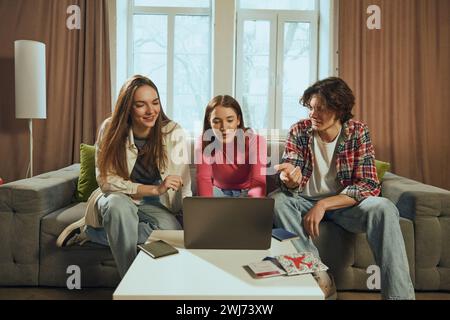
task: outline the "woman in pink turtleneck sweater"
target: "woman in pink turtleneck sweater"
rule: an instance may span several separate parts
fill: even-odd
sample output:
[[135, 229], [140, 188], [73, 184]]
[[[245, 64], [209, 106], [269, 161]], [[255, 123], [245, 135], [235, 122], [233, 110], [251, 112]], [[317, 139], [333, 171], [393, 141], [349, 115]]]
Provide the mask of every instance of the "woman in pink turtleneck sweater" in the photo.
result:
[[199, 196], [210, 197], [214, 196], [251, 197], [266, 197], [266, 177], [267, 147], [265, 139], [244, 126], [243, 114], [239, 103], [230, 96], [226, 95], [213, 98], [207, 106], [205, 114], [202, 137], [197, 141], [195, 151], [195, 159], [197, 166], [197, 192]]

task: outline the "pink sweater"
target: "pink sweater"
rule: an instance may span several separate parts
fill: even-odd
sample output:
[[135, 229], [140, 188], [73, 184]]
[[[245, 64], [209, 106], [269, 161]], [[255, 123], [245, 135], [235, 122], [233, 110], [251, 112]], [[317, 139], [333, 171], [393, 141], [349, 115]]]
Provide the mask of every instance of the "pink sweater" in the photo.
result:
[[[248, 197], [266, 197], [266, 175], [267, 153], [267, 144], [264, 138], [253, 133], [249, 138], [246, 139], [245, 154], [241, 152], [237, 151], [236, 143], [231, 143], [223, 146], [223, 149], [217, 151], [215, 156], [202, 155], [202, 145], [201, 138], [197, 141], [195, 150], [196, 154], [196, 161], [201, 163], [197, 165], [197, 192], [199, 196], [213, 197], [213, 186], [223, 189], [231, 190], [248, 189]], [[233, 161], [219, 160], [217, 159], [225, 159], [225, 150], [234, 145], [235, 149]]]

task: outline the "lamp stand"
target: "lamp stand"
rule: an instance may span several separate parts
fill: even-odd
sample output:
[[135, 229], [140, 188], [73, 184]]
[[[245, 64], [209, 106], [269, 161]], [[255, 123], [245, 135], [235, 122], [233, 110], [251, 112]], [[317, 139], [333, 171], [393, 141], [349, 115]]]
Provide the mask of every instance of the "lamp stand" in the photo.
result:
[[32, 119], [29, 119], [29, 123], [30, 139], [30, 178], [33, 177], [33, 132]]

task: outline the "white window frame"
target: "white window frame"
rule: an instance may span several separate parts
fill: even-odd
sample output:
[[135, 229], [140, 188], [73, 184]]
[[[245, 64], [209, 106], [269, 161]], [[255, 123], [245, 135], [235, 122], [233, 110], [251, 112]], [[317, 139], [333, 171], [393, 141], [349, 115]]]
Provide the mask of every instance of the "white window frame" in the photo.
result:
[[[238, 23], [237, 15], [243, 11], [238, 9], [238, 0], [211, 0], [211, 9], [192, 8], [200, 14], [205, 14], [207, 10], [211, 19], [211, 68], [211, 95], [228, 94], [239, 98], [236, 91], [239, 87], [238, 83], [237, 62], [237, 47], [242, 42], [236, 39], [239, 34], [236, 30]], [[113, 66], [111, 71], [113, 84], [112, 92], [113, 108], [115, 104], [119, 90], [128, 76], [132, 74], [133, 60], [133, 32], [134, 0], [108, 0], [111, 2], [110, 21], [116, 25], [112, 28], [111, 39], [112, 51], [111, 55]], [[319, 78], [330, 76], [339, 76], [339, 45], [338, 41], [339, 25], [338, 16], [339, 0], [317, 0], [315, 5], [321, 9], [314, 11], [319, 13], [319, 43], [320, 49], [317, 55]], [[172, 7], [168, 11], [164, 11], [160, 8], [151, 7], [144, 10], [149, 13], [154, 14], [177, 10]], [[283, 129], [279, 139], [284, 140], [287, 132]], [[274, 115], [272, 122], [278, 121]], [[257, 10], [263, 13], [268, 10]], [[139, 6], [136, 10], [144, 9]], [[283, 69], [278, 66], [278, 71]], [[218, 38], [222, 41], [214, 41]], [[285, 13], [290, 14], [291, 10]], [[276, 127], [280, 129], [281, 125]]]
[[276, 99], [275, 94], [276, 86], [274, 81], [276, 74], [276, 54], [277, 50], [276, 43], [272, 39], [276, 38], [276, 28], [272, 27], [277, 23], [276, 16], [266, 10], [239, 10], [237, 16], [237, 43], [236, 50], [237, 48], [236, 57], [236, 80], [235, 85], [236, 99], [243, 104], [243, 94], [242, 87], [243, 79], [242, 75], [243, 67], [243, 38], [244, 22], [249, 20], [270, 21], [271, 25], [270, 33], [269, 66], [269, 77], [268, 100], [268, 128], [257, 128], [260, 129], [270, 129], [273, 118], [273, 115], [275, 111], [275, 103]]
[[317, 11], [313, 12], [291, 13], [283, 13], [278, 16], [278, 30], [277, 53], [278, 61], [277, 59], [276, 89], [276, 98], [274, 115], [275, 123], [275, 128], [279, 128], [286, 131], [288, 129], [282, 129], [283, 95], [282, 97], [283, 87], [283, 83], [282, 79], [284, 67], [284, 60], [283, 56], [284, 48], [284, 41], [283, 24], [287, 22], [302, 23], [310, 23], [310, 31], [311, 37], [310, 41], [311, 45], [310, 52], [310, 63], [312, 67], [310, 71], [310, 77], [309, 82], [312, 84], [318, 80], [318, 46], [318, 22], [319, 16]]
[[237, 101], [243, 101], [242, 83], [243, 51], [243, 32], [244, 22], [250, 20], [263, 20], [271, 22], [270, 41], [269, 76], [269, 87], [268, 98], [269, 102], [268, 111], [268, 128], [263, 129], [281, 129], [283, 135], [288, 131], [282, 128], [282, 94], [283, 90], [282, 85], [283, 67], [284, 31], [283, 24], [287, 22], [310, 23], [311, 44], [310, 57], [311, 64], [310, 83], [317, 81], [318, 73], [318, 40], [319, 32], [319, 1], [317, 0], [315, 10], [282, 10], [248, 9], [238, 9], [237, 16], [237, 41], [236, 64], [236, 85], [235, 89]]
[[[134, 15], [167, 15], [168, 21], [168, 25], [167, 34], [168, 32], [167, 43], [167, 100], [164, 107], [166, 115], [172, 118], [173, 112], [174, 82], [174, 45], [175, 39], [174, 35], [175, 25], [175, 16], [183, 15], [196, 16], [209, 16], [211, 20], [211, 6], [208, 8], [184, 7], [166, 7], [144, 6], [134, 6], [134, 0], [128, 0], [128, 9], [127, 26], [128, 30], [127, 43], [127, 68], [128, 78], [134, 74], [134, 36], [133, 32], [134, 20]], [[210, 45], [209, 49], [210, 65], [212, 68], [212, 58], [211, 60], [212, 51]], [[212, 34], [211, 25], [210, 23], [210, 34]], [[210, 87], [210, 92], [212, 92], [212, 87]], [[211, 73], [209, 76], [211, 81]]]

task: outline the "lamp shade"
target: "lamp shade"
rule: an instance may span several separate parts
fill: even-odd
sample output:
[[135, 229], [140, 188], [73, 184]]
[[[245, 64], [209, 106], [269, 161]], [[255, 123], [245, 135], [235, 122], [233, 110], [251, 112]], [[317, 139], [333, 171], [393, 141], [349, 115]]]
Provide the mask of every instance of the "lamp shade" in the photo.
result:
[[15, 86], [16, 116], [17, 119], [46, 119], [46, 63], [45, 44], [39, 42], [26, 40], [15, 41]]

